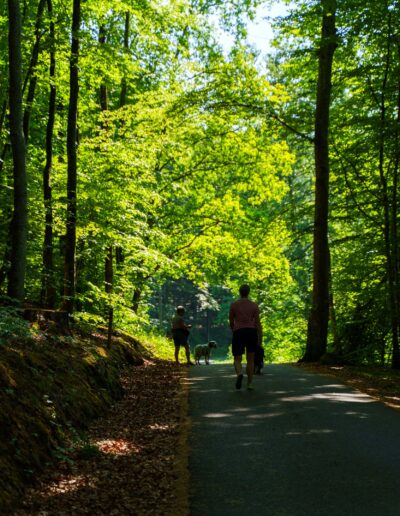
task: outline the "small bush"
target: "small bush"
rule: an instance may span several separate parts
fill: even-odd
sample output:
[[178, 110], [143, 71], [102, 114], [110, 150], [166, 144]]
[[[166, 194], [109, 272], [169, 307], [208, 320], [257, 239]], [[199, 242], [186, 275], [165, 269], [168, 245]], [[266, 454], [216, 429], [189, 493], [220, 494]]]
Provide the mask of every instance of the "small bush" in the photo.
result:
[[26, 339], [31, 337], [31, 331], [28, 322], [23, 319], [19, 314], [16, 308], [12, 307], [0, 307], [0, 344], [4, 344], [12, 339]]

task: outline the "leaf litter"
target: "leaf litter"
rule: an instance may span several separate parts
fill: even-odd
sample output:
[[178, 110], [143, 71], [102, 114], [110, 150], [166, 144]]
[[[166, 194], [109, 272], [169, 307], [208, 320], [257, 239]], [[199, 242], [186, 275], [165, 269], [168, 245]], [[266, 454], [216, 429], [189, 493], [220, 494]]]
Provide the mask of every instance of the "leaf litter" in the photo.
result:
[[185, 496], [182, 486], [186, 481], [185, 457], [187, 452], [183, 435], [185, 430], [183, 405], [184, 399], [183, 379], [185, 375], [185, 369], [170, 362], [159, 360], [146, 360], [143, 366], [130, 367], [121, 377], [125, 395], [107, 414], [94, 422], [88, 430], [86, 444], [82, 449], [73, 448], [63, 460], [40, 477], [34, 487], [29, 490], [21, 506], [14, 514], [19, 516], [32, 515], [138, 515], [187, 515]]

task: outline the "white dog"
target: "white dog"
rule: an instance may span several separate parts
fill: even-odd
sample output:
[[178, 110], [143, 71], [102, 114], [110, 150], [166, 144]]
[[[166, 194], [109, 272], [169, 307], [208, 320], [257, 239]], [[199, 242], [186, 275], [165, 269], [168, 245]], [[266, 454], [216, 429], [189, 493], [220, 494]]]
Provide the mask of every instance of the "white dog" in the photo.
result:
[[200, 360], [202, 356], [204, 356], [205, 364], [209, 366], [209, 361], [211, 349], [217, 347], [217, 345], [215, 341], [209, 341], [209, 343], [207, 344], [202, 345], [200, 344], [195, 346], [194, 351], [195, 363], [200, 366]]

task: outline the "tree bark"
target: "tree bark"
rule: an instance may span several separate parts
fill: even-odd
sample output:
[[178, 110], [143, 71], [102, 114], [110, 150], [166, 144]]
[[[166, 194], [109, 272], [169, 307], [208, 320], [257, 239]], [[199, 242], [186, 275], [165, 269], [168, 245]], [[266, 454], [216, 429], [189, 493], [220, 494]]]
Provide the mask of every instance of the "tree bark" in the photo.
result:
[[[125, 19], [124, 42], [124, 51], [127, 52], [129, 51], [129, 44], [130, 22], [130, 13], [126, 11]], [[120, 107], [124, 106], [126, 104], [127, 84], [126, 77], [124, 73], [121, 84], [120, 101]]]
[[323, 12], [321, 39], [319, 51], [319, 62], [315, 119], [315, 139], [314, 148], [316, 181], [315, 188], [314, 234], [313, 247], [313, 286], [311, 311], [308, 322], [308, 329], [306, 350], [303, 360], [308, 361], [318, 361], [326, 351], [327, 345], [329, 310], [329, 255], [328, 232], [329, 190], [329, 121], [333, 56], [337, 45], [335, 20], [336, 6], [336, 0], [320, 0]]
[[382, 202], [384, 218], [384, 223], [383, 228], [385, 247], [390, 312], [392, 337], [392, 368], [400, 368], [399, 351], [399, 323], [398, 290], [397, 235], [397, 187], [398, 159], [395, 159], [395, 165], [393, 173], [393, 192], [391, 198], [387, 175], [385, 172], [385, 137], [387, 122], [386, 95], [391, 63], [391, 43], [392, 39], [391, 20], [391, 16], [389, 12], [386, 57], [382, 84], [380, 90], [380, 125], [379, 148], [379, 174], [382, 190]]
[[[394, 172], [393, 200], [392, 215], [392, 234], [394, 254], [395, 270], [396, 297], [397, 315], [397, 328], [399, 332], [399, 326], [400, 294], [399, 290], [400, 286], [399, 270], [400, 266], [399, 261], [400, 256], [399, 249], [398, 220], [398, 190], [399, 178], [400, 156], [400, 77], [398, 77], [397, 115], [396, 136], [396, 152]], [[397, 345], [393, 345], [392, 362], [392, 368], [396, 369], [400, 369], [400, 354], [399, 343], [397, 339]], [[397, 43], [398, 57], [400, 62], [400, 38], [397, 38]]]
[[43, 261], [42, 280], [41, 301], [44, 306], [48, 308], [54, 308], [55, 304], [55, 295], [56, 291], [54, 283], [53, 242], [53, 216], [52, 197], [51, 176], [53, 160], [53, 138], [56, 104], [56, 97], [55, 74], [56, 65], [55, 54], [55, 30], [53, 17], [52, 0], [47, 0], [48, 10], [50, 21], [50, 68], [49, 72], [50, 82], [50, 87], [48, 117], [46, 132], [46, 161], [43, 173], [43, 194], [45, 213], [45, 229], [43, 247]]
[[110, 348], [112, 339], [113, 327], [113, 308], [111, 300], [111, 295], [113, 291], [113, 246], [110, 245], [108, 248], [105, 263], [105, 290], [107, 294], [109, 294], [108, 318], [108, 345]]
[[9, 86], [10, 122], [10, 135], [13, 159], [14, 203], [14, 209], [11, 230], [11, 264], [8, 276], [8, 295], [20, 301], [24, 299], [24, 288], [26, 264], [27, 229], [28, 220], [27, 201], [26, 150], [23, 129], [22, 92], [22, 66], [21, 43], [21, 17], [19, 0], [8, 0], [9, 18]]
[[[108, 328], [107, 332], [108, 336], [107, 342], [109, 347], [111, 346], [113, 327], [113, 309], [111, 297], [113, 290], [113, 247], [111, 244], [107, 249], [105, 261], [105, 290], [109, 297], [108, 308]], [[107, 86], [103, 81], [100, 86], [100, 107], [103, 112], [108, 110], [108, 97]], [[106, 31], [104, 26], [100, 26], [99, 33], [99, 41], [100, 45], [105, 45], [106, 41]], [[107, 128], [103, 124], [103, 129]]]
[[23, 127], [26, 144], [28, 144], [29, 134], [30, 117], [36, 89], [37, 79], [36, 68], [39, 56], [41, 35], [41, 26], [44, 8], [46, 4], [46, 0], [40, 0], [38, 6], [35, 24], [35, 43], [33, 47], [30, 65], [25, 81], [23, 89], [29, 80], [28, 94], [27, 95], [23, 120]]
[[78, 72], [79, 48], [80, 12], [81, 9], [80, 0], [73, 0], [72, 41], [71, 45], [70, 68], [70, 93], [68, 117], [67, 140], [68, 173], [67, 184], [67, 213], [65, 246], [64, 267], [64, 293], [63, 308], [72, 314], [74, 307], [76, 280], [76, 244], [77, 186], [77, 111], [79, 92]]
[[0, 136], [3, 130], [3, 127], [7, 111], [7, 107], [8, 105], [6, 100], [4, 100], [1, 111], [0, 118]]
[[[392, 338], [392, 361], [391, 365], [393, 369], [400, 369], [399, 329], [400, 294], [399, 289], [400, 284], [399, 275], [399, 250], [398, 223], [397, 219], [398, 215], [398, 190], [399, 176], [400, 154], [400, 79], [398, 76], [397, 107], [397, 120], [395, 137], [395, 155], [393, 175], [393, 185], [391, 215], [391, 237], [392, 243], [393, 277], [394, 290], [393, 293], [393, 302], [395, 309], [395, 317], [392, 317], [392, 326], [396, 325], [396, 338]], [[397, 48], [398, 58], [400, 62], [400, 38], [397, 38]]]

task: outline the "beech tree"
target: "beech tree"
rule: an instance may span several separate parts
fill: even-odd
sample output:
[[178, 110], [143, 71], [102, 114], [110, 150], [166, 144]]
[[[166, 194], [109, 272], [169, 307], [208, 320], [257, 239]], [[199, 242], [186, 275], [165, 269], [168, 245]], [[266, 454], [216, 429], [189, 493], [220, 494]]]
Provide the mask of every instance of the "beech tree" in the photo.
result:
[[333, 57], [337, 44], [335, 20], [336, 12], [336, 0], [321, 0], [322, 24], [320, 46], [318, 50], [318, 58], [319, 62], [315, 116], [315, 134], [314, 138], [315, 160], [315, 206], [313, 252], [313, 288], [312, 303], [308, 326], [306, 351], [304, 357], [304, 361], [316, 361], [325, 353], [327, 346], [329, 308], [329, 254], [328, 231], [329, 193], [329, 121]]
[[26, 262], [27, 228], [27, 189], [25, 140], [23, 130], [22, 85], [21, 25], [21, 17], [19, 0], [8, 0], [9, 18], [9, 90], [10, 122], [10, 134], [13, 159], [13, 169], [14, 207], [11, 225], [11, 240], [10, 267], [8, 277], [8, 295], [20, 301], [24, 300], [24, 293]]
[[45, 145], [46, 159], [43, 171], [43, 196], [45, 215], [45, 225], [43, 243], [43, 263], [41, 293], [40, 299], [43, 305], [50, 308], [54, 308], [56, 299], [55, 277], [54, 264], [54, 254], [53, 249], [54, 245], [53, 230], [53, 199], [51, 181], [51, 176], [53, 168], [53, 144], [54, 128], [56, 109], [56, 90], [55, 77], [56, 67], [55, 44], [55, 26], [53, 16], [52, 0], [47, 0], [47, 4], [50, 22], [49, 23], [49, 38], [50, 42], [49, 63], [49, 87], [48, 118], [46, 128], [46, 141]]
[[67, 187], [67, 213], [65, 247], [64, 270], [64, 297], [63, 306], [70, 314], [74, 309], [76, 278], [75, 271], [76, 273], [76, 227], [77, 205], [77, 119], [79, 88], [79, 68], [78, 70], [81, 12], [80, 14], [81, 7], [80, 0], [73, 1], [71, 53], [70, 60], [70, 88], [68, 118], [67, 141], [68, 168]]

